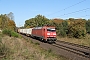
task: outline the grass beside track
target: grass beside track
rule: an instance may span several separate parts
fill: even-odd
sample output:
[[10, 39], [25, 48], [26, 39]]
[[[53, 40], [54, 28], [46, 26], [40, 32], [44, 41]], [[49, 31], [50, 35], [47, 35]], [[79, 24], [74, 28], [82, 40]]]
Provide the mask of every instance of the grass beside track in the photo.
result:
[[5, 46], [9, 48], [9, 51], [5, 57], [0, 58], [0, 60], [69, 60], [67, 58], [60, 56], [58, 56], [51, 52], [53, 51], [49, 49], [50, 50], [45, 50], [39, 46], [39, 43], [33, 43], [32, 41], [23, 39], [24, 38], [19, 38], [11, 37], [4, 35], [6, 36], [2, 36], [2, 43], [6, 45]]
[[90, 34], [87, 34], [86, 37], [81, 39], [71, 38], [66, 37], [64, 38], [57, 37], [58, 40], [69, 42], [82, 45], [87, 46], [89, 46], [90, 48]]

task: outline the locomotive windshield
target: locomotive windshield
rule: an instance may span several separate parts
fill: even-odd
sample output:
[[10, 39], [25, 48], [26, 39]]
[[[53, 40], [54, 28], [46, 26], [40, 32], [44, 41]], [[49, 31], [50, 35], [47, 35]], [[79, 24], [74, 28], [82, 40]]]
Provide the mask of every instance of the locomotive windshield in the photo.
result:
[[53, 32], [57, 31], [53, 28], [48, 28], [47, 31]]

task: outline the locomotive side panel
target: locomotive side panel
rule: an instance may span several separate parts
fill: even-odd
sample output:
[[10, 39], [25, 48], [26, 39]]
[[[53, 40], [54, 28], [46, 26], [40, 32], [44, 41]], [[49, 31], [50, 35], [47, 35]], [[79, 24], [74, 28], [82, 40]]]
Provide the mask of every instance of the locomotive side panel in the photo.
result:
[[32, 29], [32, 35], [36, 37], [43, 38], [44, 40], [44, 33], [46, 32], [42, 31], [45, 29], [40, 28], [42, 29]]

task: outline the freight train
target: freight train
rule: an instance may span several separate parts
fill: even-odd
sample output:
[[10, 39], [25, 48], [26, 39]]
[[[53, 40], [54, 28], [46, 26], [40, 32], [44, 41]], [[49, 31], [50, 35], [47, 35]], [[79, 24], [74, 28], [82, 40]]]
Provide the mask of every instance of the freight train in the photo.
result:
[[36, 38], [42, 41], [52, 43], [56, 41], [57, 40], [56, 35], [56, 31], [55, 27], [45, 26], [41, 27], [37, 27], [26, 29], [18, 29], [18, 33], [24, 34], [31, 37]]

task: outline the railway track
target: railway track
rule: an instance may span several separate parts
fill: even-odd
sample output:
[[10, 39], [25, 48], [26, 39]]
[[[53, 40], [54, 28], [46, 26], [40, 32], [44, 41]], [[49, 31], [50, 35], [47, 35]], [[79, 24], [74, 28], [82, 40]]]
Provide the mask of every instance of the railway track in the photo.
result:
[[88, 49], [90, 50], [90, 47], [88, 46], [81, 45], [68, 42], [58, 40], [55, 42], [61, 42], [69, 45], [76, 46], [81, 48]]
[[[58, 52], [60, 55], [65, 56], [65, 54], [62, 54], [59, 52], [59, 49], [62, 49], [60, 50], [61, 51], [61, 50], [64, 50], [62, 53], [65, 53], [64, 51], [67, 51], [66, 54], [70, 55], [71, 53], [73, 53], [71, 58], [71, 56], [66, 56], [67, 58], [69, 58], [73, 60], [73, 56], [75, 56], [76, 60], [80, 59], [79, 60], [90, 60], [90, 47], [84, 46], [83, 45], [73, 44], [73, 43], [65, 42], [65, 41], [60, 41], [60, 40], [57, 40], [55, 44], [45, 44], [35, 39], [32, 39], [33, 38], [27, 37], [25, 35], [22, 35], [24, 38], [27, 39], [27, 38], [31, 39], [34, 42], [36, 41], [37, 42], [40, 43], [40, 46], [42, 46], [44, 48], [45, 47], [45, 49], [47, 49], [48, 50], [49, 47], [50, 47], [50, 49], [52, 49], [52, 50], [56, 50], [56, 52]], [[80, 56], [80, 58], [79, 57], [76, 57], [77, 55]], [[75, 54], [75, 55], [73, 55], [73, 54]], [[55, 48], [55, 49], [54, 49]], [[68, 53], [67, 53], [68, 52]], [[70, 54], [69, 54], [70, 53]], [[83, 59], [84, 58], [84, 59]]]
[[90, 58], [90, 47], [85, 46], [76, 44], [71, 43], [63, 41], [57, 40], [55, 44], [51, 44], [54, 46], [65, 50], [73, 53], [86, 58]]

